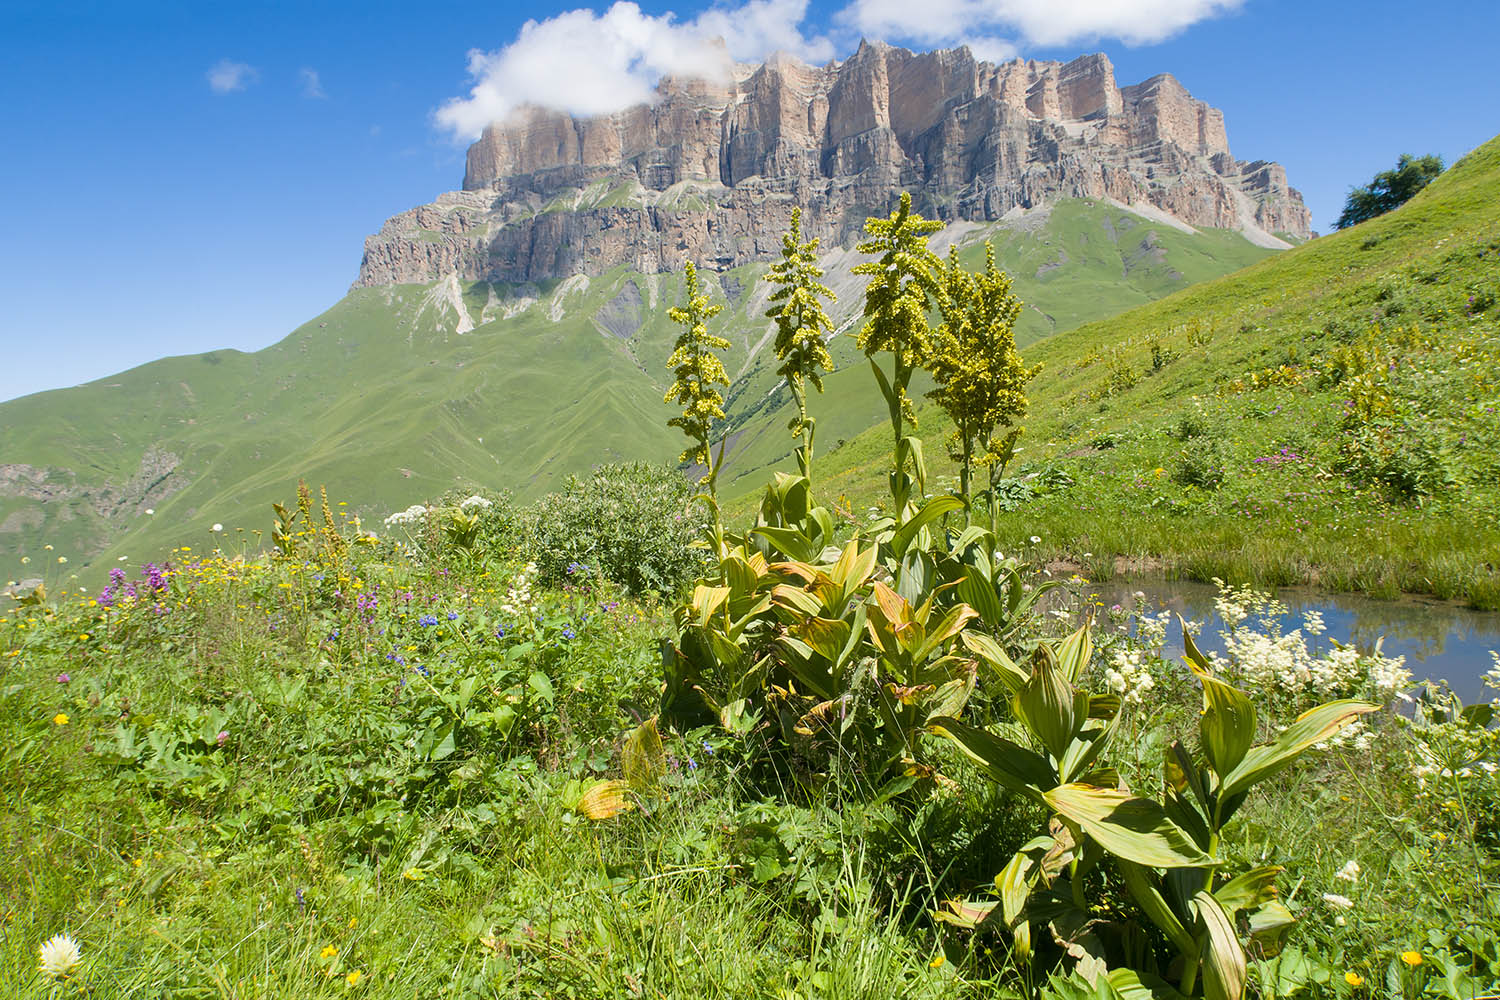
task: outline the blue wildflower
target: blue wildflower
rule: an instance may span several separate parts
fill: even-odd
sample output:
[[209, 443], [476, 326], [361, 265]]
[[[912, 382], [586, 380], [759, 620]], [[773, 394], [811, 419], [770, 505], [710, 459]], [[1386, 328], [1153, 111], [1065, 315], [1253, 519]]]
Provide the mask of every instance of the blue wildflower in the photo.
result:
[[562, 630], [562, 637], [567, 640], [570, 640], [574, 638], [576, 634], [570, 626], [565, 626]]
[[452, 621], [456, 620], [459, 616], [458, 612], [454, 611], [450, 611], [447, 615], [447, 620]]
[[419, 620], [419, 624], [424, 627], [436, 626], [439, 622], [437, 616], [430, 614], [420, 616]]

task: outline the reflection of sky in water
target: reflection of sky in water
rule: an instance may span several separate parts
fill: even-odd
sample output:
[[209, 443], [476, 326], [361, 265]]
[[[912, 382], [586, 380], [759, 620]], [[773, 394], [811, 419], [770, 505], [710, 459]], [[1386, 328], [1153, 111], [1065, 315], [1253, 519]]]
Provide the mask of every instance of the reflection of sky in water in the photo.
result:
[[[1281, 620], [1284, 633], [1302, 626], [1302, 612], [1315, 609], [1322, 614], [1327, 631], [1311, 643], [1319, 650], [1329, 648], [1329, 640], [1352, 641], [1366, 651], [1383, 635], [1382, 652], [1387, 656], [1404, 656], [1414, 679], [1446, 679], [1465, 702], [1477, 700], [1481, 693], [1481, 678], [1493, 665], [1489, 650], [1500, 649], [1500, 612], [1482, 612], [1442, 603], [1412, 598], [1390, 602], [1354, 595], [1328, 594], [1309, 589], [1281, 588], [1276, 595], [1290, 610]], [[1188, 619], [1206, 623], [1198, 644], [1202, 649], [1224, 652], [1218, 633], [1227, 626], [1214, 610], [1215, 586], [1191, 581], [1154, 580], [1133, 582], [1109, 581], [1089, 587], [1107, 607], [1115, 602], [1132, 608], [1131, 594], [1145, 592], [1147, 611], [1170, 609]], [[1172, 657], [1182, 653], [1180, 634], [1175, 626], [1169, 628], [1167, 651]]]

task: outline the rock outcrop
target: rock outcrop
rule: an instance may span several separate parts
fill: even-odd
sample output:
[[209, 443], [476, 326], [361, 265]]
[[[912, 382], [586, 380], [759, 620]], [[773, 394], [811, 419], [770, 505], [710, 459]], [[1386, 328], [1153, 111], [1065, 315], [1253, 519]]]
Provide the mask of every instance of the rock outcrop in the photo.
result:
[[781, 55], [721, 83], [663, 79], [656, 103], [589, 119], [532, 107], [488, 128], [468, 152], [464, 190], [395, 217], [367, 241], [357, 286], [432, 281], [445, 276], [519, 283], [602, 272], [621, 263], [648, 274], [675, 268], [686, 258], [722, 269], [775, 254], [794, 205], [804, 208], [804, 230], [830, 246], [854, 240], [866, 216], [888, 212], [903, 189], [911, 191], [921, 212], [950, 221], [986, 221], [1065, 197], [1105, 198], [1165, 212], [1190, 225], [1239, 230], [1260, 242], [1275, 241], [1274, 233], [1310, 237], [1310, 214], [1278, 163], [1237, 161], [1230, 153], [1222, 112], [1195, 99], [1168, 73], [1122, 88], [1104, 54], [1087, 55], [1066, 63], [1019, 60], [999, 65], [976, 60], [966, 47], [920, 54], [877, 43], [864, 43], [847, 61], [815, 67]]

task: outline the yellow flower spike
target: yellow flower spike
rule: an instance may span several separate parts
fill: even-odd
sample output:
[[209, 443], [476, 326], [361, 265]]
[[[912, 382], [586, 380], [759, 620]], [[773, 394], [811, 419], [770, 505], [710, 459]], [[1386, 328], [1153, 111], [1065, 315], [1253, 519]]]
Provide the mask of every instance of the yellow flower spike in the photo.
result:
[[1414, 968], [1422, 963], [1423, 959], [1420, 953], [1410, 950], [1401, 953], [1400, 958], [1403, 963], [1410, 967]]
[[53, 719], [54, 724], [58, 726], [64, 726], [70, 723], [69, 717], [64, 713], [59, 712]]
[[1360, 988], [1364, 983], [1363, 977], [1351, 970], [1345, 973], [1344, 978], [1347, 984], [1354, 988]]

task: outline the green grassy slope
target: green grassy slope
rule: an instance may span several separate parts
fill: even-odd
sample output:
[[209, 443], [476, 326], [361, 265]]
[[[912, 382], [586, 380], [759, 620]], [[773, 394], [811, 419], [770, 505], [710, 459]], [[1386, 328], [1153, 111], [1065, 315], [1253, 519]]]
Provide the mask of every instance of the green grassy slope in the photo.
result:
[[[1037, 553], [1099, 575], [1150, 568], [1271, 583], [1316, 582], [1337, 588], [1427, 592], [1500, 607], [1500, 332], [1500, 139], [1473, 152], [1400, 210], [1137, 309], [1048, 338], [1024, 354], [1046, 368], [1029, 389], [1032, 402], [1017, 478], [1018, 508], [1002, 520], [1009, 545], [1024, 545], [1038, 535]], [[860, 504], [879, 502], [888, 458], [888, 431], [876, 427], [827, 458], [820, 473], [827, 491], [847, 493]], [[929, 456], [940, 455], [946, 421], [931, 407], [918, 413]]]
[[[0, 404], [0, 497], [0, 558], [35, 557], [26, 568], [7, 564], [6, 578], [26, 577], [67, 551], [74, 572], [83, 564], [154, 558], [177, 544], [203, 547], [215, 522], [234, 534], [268, 525], [268, 503], [289, 498], [299, 477], [325, 484], [373, 527], [386, 513], [460, 485], [510, 489], [523, 498], [539, 495], [596, 463], [622, 459], [672, 460], [682, 448], [680, 434], [665, 427], [666, 358], [676, 333], [665, 314], [681, 293], [676, 275], [641, 276], [619, 269], [601, 277], [552, 282], [538, 289], [485, 285], [359, 289], [273, 347], [251, 354], [228, 351], [165, 359], [92, 383]], [[956, 230], [965, 258], [977, 263], [990, 236], [1030, 307], [1021, 325], [1022, 342], [1035, 341], [1083, 320], [1102, 317], [1268, 255], [1236, 234], [1182, 231], [1105, 204], [1074, 200], [1005, 224]], [[736, 445], [726, 477], [729, 490], [750, 485], [791, 454], [784, 389], [779, 389], [768, 347], [763, 264], [711, 276], [714, 297], [730, 304], [720, 322], [734, 346], [726, 363], [735, 379], [729, 409]], [[866, 390], [868, 375], [849, 338], [840, 338], [818, 434], [825, 450], [869, 427], [881, 414]], [[830, 281], [842, 292], [835, 319], [852, 327], [860, 307], [859, 285], [848, 273], [857, 255], [837, 250], [829, 255]], [[460, 335], [457, 298], [476, 327]]]

